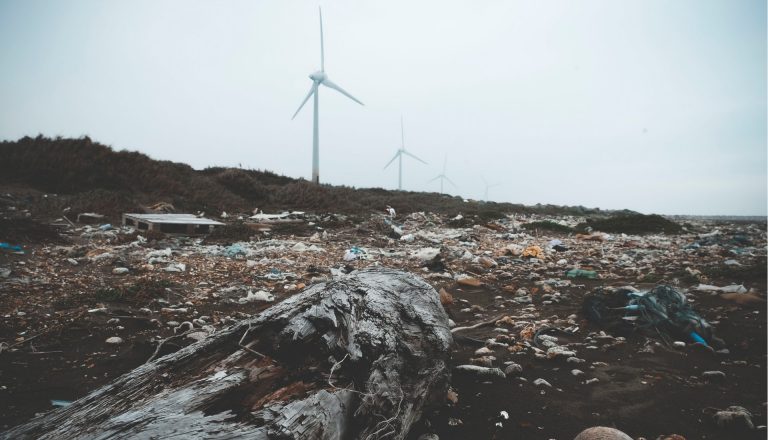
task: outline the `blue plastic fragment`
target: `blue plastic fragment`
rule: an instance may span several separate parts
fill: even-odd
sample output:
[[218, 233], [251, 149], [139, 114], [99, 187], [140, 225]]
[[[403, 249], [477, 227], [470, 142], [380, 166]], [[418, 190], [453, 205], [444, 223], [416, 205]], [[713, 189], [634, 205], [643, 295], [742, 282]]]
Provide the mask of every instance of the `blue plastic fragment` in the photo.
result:
[[707, 342], [697, 333], [695, 331], [691, 331], [689, 335], [694, 342], [702, 344], [706, 346], [708, 346]]
[[18, 252], [23, 252], [22, 247], [17, 245], [13, 246], [6, 242], [0, 242], [0, 249], [5, 249]]

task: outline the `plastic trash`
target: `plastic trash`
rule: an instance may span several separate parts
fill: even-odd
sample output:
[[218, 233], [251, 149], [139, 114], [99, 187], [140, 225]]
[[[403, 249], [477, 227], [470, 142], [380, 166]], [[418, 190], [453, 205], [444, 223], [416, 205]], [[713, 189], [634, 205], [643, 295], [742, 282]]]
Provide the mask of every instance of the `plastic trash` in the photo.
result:
[[353, 261], [359, 259], [363, 259], [365, 255], [365, 251], [357, 246], [354, 246], [345, 252], [344, 257], [343, 256], [344, 261]]
[[525, 249], [522, 253], [522, 258], [531, 258], [544, 259], [544, 253], [540, 246], [533, 245], [535, 246], [530, 246]]
[[234, 258], [238, 256], [244, 256], [248, 253], [244, 246], [238, 243], [235, 243], [225, 248], [223, 252], [224, 255], [231, 258]]
[[595, 279], [599, 277], [596, 271], [587, 270], [581, 269], [572, 269], [566, 272], [566, 276], [569, 278], [582, 278]]
[[694, 342], [702, 344], [706, 346], [708, 346], [707, 342], [697, 333], [695, 331], [691, 331], [689, 335]]
[[98, 229], [102, 231], [105, 231], [113, 229], [112, 225], [110, 224], [103, 224], [99, 226]]
[[242, 304], [252, 302], [271, 302], [275, 299], [274, 295], [270, 293], [263, 290], [260, 290], [256, 292], [250, 290], [247, 292], [247, 296], [239, 299], [238, 302]]
[[21, 246], [15, 245], [10, 245], [9, 243], [5, 242], [0, 242], [0, 249], [3, 249], [12, 251], [17, 252], [22, 252], [23, 254], [23, 250]]

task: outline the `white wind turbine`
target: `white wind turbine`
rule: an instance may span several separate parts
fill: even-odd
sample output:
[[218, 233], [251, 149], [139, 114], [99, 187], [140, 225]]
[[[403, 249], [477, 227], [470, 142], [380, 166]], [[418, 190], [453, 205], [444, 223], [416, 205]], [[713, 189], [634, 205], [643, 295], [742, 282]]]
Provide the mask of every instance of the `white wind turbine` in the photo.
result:
[[501, 183], [489, 184], [488, 183], [484, 177], [481, 177], [483, 181], [485, 186], [484, 195], [484, 201], [488, 201], [488, 192], [489, 188], [497, 187], [501, 185]]
[[442, 173], [438, 175], [434, 178], [428, 181], [427, 183], [433, 182], [434, 181], [440, 179], [440, 192], [442, 195], [443, 191], [443, 183], [444, 181], [448, 181], [456, 189], [456, 185], [446, 176], [447, 154], [444, 160], [444, 164], [443, 168]]
[[364, 104], [329, 79], [324, 70], [324, 49], [323, 36], [322, 13], [319, 7], [320, 19], [320, 27], [321, 69], [309, 75], [309, 77], [313, 82], [309, 92], [293, 116], [293, 120], [312, 95], [314, 97], [313, 134], [312, 182], [319, 183], [319, 90], [319, 86], [323, 85], [339, 92], [363, 106]]
[[388, 167], [395, 159], [399, 159], [398, 189], [398, 190], [402, 190], [402, 158], [403, 154], [407, 155], [425, 164], [427, 164], [426, 162], [405, 150], [404, 141], [404, 136], [403, 119], [401, 115], [401, 148], [397, 152], [393, 158], [385, 165], [384, 169], [388, 168]]

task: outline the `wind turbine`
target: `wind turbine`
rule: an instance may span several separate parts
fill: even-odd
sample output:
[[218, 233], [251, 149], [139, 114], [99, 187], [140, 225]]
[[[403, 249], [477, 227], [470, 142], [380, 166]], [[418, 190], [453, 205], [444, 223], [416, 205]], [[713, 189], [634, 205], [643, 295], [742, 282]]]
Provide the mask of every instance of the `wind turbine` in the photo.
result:
[[445, 175], [447, 162], [447, 155], [446, 155], [444, 160], [444, 164], [443, 168], [442, 173], [427, 182], [428, 183], [432, 182], [436, 180], [440, 179], [440, 192], [442, 195], [443, 191], [443, 183], [444, 181], [448, 181], [456, 189], [456, 185]]
[[404, 141], [404, 136], [403, 119], [401, 115], [401, 148], [397, 152], [393, 158], [385, 165], [384, 169], [388, 168], [388, 167], [395, 159], [399, 159], [398, 189], [398, 190], [402, 190], [402, 158], [403, 154], [407, 155], [425, 164], [427, 164], [426, 162], [405, 150]]
[[488, 183], [484, 177], [481, 177], [483, 181], [485, 186], [484, 197], [483, 201], [488, 201], [488, 192], [489, 188], [491, 188], [496, 187], [501, 185], [501, 183], [492, 184], [488, 184]]
[[313, 82], [311, 88], [292, 118], [292, 121], [311, 97], [314, 96], [313, 135], [312, 182], [319, 183], [319, 86], [323, 85], [339, 92], [363, 106], [364, 104], [329, 79], [324, 69], [324, 47], [323, 36], [322, 13], [319, 7], [320, 25], [320, 29], [321, 69], [309, 75], [309, 77]]

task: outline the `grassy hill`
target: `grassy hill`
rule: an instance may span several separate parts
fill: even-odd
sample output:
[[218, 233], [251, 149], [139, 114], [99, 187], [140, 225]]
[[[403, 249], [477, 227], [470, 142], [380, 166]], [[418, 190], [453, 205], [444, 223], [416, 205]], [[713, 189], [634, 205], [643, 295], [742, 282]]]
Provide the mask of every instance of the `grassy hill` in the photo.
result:
[[526, 213], [592, 215], [606, 214], [597, 209], [548, 205], [525, 206], [519, 204], [465, 201], [461, 198], [434, 193], [384, 190], [380, 188], [357, 188], [343, 186], [315, 185], [303, 179], [295, 179], [266, 171], [216, 167], [198, 171], [183, 163], [155, 160], [142, 153], [129, 151], [116, 151], [87, 137], [72, 139], [39, 137], [0, 142], [0, 184], [7, 188], [20, 188], [41, 192], [28, 195], [35, 200], [36, 213], [55, 215], [68, 206], [75, 212], [94, 211], [113, 216], [159, 202], [172, 203], [178, 211], [205, 211], [211, 214], [226, 212], [251, 212], [256, 206], [267, 212], [289, 209], [354, 214], [381, 211], [388, 204], [400, 212], [428, 211], [450, 215], [461, 213], [492, 218], [507, 213]]

